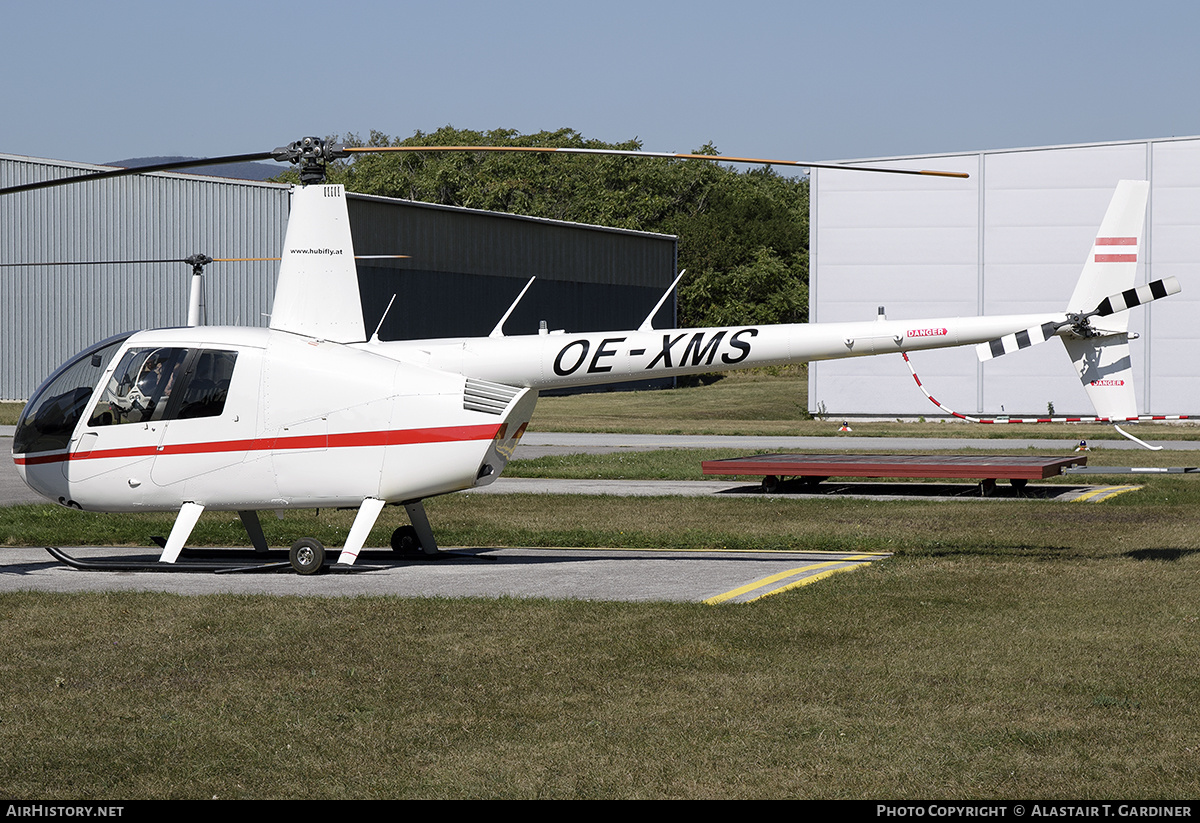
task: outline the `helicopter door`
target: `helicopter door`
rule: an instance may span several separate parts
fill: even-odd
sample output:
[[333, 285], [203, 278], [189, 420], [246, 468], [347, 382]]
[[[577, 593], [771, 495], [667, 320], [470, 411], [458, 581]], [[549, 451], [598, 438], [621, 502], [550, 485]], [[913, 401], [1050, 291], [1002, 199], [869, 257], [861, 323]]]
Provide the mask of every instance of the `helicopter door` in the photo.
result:
[[[252, 445], [256, 421], [256, 384], [261, 361], [256, 350], [197, 349], [191, 352], [182, 369], [177, 386], [173, 387], [164, 416], [151, 475], [154, 485], [166, 487], [182, 483], [189, 484], [181, 493], [186, 498], [190, 493], [205, 498], [212, 497], [212, 490], [192, 489], [193, 481], [242, 463]], [[214, 489], [229, 492], [236, 479], [222, 473], [214, 482]]]

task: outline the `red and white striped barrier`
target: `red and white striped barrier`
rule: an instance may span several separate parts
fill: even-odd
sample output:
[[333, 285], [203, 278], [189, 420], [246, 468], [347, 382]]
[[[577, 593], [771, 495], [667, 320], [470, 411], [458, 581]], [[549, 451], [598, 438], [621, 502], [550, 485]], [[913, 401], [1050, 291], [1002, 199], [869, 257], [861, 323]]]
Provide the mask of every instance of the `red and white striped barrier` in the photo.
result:
[[900, 352], [919, 389], [933, 404], [943, 411], [955, 417], [969, 422], [985, 424], [1080, 423], [1101, 423], [1112, 424], [1117, 431], [1127, 438], [1150, 449], [1157, 450], [1163, 448], [1150, 445], [1122, 430], [1118, 424], [1125, 423], [1160, 421], [1177, 421], [1197, 419], [1196, 415], [1145, 415], [1117, 418], [1094, 416], [1030, 417], [975, 417], [958, 412], [942, 404], [926, 389], [916, 372], [907, 353]]

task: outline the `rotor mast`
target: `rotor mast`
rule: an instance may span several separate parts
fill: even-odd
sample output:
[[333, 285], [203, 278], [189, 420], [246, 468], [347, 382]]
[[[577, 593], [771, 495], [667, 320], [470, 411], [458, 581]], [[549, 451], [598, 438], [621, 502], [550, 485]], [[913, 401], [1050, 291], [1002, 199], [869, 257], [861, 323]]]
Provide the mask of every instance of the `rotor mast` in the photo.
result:
[[204, 284], [204, 267], [210, 263], [214, 262], [212, 258], [202, 254], [195, 254], [182, 261], [192, 266], [193, 273], [190, 285], [187, 325], [191, 327], [207, 325], [207, 314]]

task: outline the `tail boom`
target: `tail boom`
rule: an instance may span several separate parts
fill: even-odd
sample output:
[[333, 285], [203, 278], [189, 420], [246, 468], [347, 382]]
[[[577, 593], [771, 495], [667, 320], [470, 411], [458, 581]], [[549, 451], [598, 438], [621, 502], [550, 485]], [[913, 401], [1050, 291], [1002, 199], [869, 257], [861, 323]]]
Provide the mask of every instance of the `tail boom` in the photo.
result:
[[484, 380], [542, 390], [643, 380], [691, 374], [975, 344], [1062, 317], [1058, 315], [1027, 315], [817, 324], [797, 324], [712, 328], [507, 336], [500, 338], [460, 338], [435, 341], [370, 343], [371, 349], [395, 358]]

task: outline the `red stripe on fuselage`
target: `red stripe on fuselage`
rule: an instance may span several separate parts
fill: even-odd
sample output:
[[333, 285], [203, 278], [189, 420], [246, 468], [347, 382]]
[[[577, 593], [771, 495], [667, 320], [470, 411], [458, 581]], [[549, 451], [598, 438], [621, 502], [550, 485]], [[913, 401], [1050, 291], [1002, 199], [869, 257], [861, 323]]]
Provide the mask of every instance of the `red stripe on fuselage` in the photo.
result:
[[14, 462], [21, 466], [77, 460], [250, 451], [272, 451], [387, 446], [491, 440], [499, 429], [499, 424], [429, 428], [388, 431], [359, 432], [223, 441], [143, 446], [117, 449], [103, 449], [80, 453], [61, 452], [34, 456], [14, 456]]

